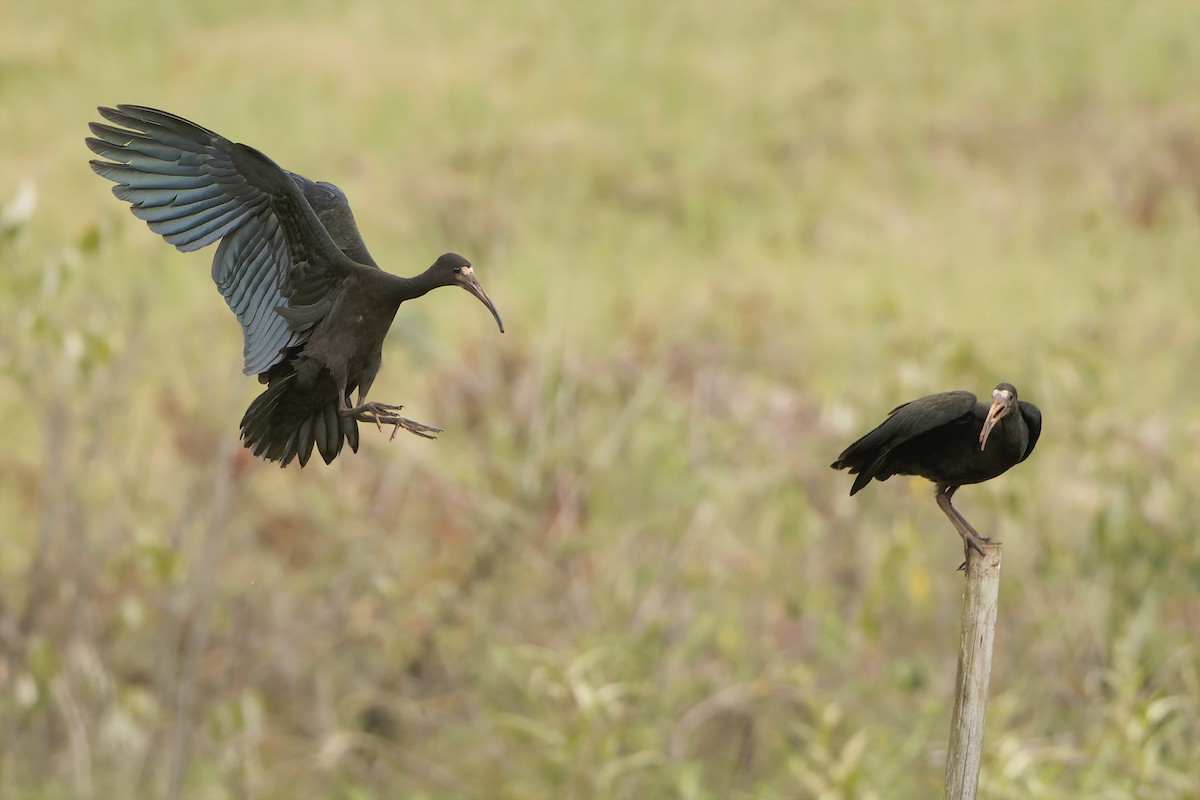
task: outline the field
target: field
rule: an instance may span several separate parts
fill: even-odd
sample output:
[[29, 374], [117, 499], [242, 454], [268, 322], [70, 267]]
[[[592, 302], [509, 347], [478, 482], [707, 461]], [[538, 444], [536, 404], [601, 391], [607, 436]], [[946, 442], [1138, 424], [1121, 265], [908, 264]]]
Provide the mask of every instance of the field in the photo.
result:
[[[827, 464], [898, 402], [935, 391], [1013, 383], [1046, 419], [1034, 457], [997, 480], [960, 491], [955, 503], [980, 530], [1004, 542], [1004, 574], [980, 796], [997, 800], [1167, 800], [1200, 797], [1200, 58], [1195, 35], [1200, 6], [1178, 2], [779, 3], [762, 0], [377, 3], [0, 1], [0, 799], [129, 798], [545, 799], [687, 798], [921, 800], [940, 796], [958, 639], [961, 545], [921, 479], [896, 478], [849, 498], [849, 478]], [[446, 249], [470, 257], [509, 331], [463, 292], [443, 290], [401, 308], [372, 395], [446, 431], [436, 443], [364, 428], [360, 453], [285, 471], [249, 456], [237, 440], [237, 420], [260, 386], [240, 373], [241, 332], [208, 277], [212, 251], [181, 255], [148, 231], [88, 168], [83, 138], [99, 104], [157, 105], [266, 152], [285, 167], [344, 188], [375, 258], [390, 271], [415, 275]]]

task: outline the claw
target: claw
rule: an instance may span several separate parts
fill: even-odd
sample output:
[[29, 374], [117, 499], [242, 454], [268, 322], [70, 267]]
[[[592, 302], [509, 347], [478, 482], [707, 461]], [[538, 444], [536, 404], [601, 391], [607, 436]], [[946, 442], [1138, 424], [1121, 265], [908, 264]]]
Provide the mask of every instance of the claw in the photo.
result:
[[982, 556], [987, 555], [982, 545], [991, 543], [990, 537], [963, 535], [964, 551], [964, 556], [965, 560], [959, 565], [958, 571], [965, 571], [968, 563], [970, 549], [974, 549]]

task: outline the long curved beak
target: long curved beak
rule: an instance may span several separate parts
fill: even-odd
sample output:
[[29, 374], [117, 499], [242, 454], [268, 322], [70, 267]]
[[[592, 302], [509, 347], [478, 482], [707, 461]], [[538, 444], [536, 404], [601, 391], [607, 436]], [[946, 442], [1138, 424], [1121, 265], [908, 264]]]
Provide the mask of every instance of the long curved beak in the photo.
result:
[[458, 281], [459, 285], [476, 297], [487, 307], [494, 317], [499, 327], [500, 332], [504, 334], [504, 326], [496, 308], [472, 272], [468, 270], [464, 270], [458, 276]]
[[1009, 412], [1011, 400], [1003, 394], [996, 393], [992, 404], [985, 419], [979, 438], [981, 452], [985, 448], [988, 437], [997, 423]]

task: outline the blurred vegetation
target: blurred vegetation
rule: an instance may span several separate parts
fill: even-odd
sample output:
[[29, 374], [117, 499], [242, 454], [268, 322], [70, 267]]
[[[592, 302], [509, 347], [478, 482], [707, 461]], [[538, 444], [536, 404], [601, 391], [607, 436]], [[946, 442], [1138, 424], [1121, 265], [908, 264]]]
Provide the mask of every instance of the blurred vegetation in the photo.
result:
[[[1200, 796], [1200, 314], [1200, 66], [1195, 5], [1156, 3], [601, 3], [74, 2], [4, 1], [0, 6], [0, 405], [0, 798], [930, 798], [940, 793], [958, 636], [960, 544], [922, 481], [897, 479], [854, 497], [827, 463], [897, 402], [928, 392], [1012, 382], [1044, 411], [1046, 428], [1034, 458], [1001, 479], [958, 495], [964, 514], [1007, 546], [981, 796], [1161, 800]], [[98, 104], [158, 105], [261, 148], [285, 166], [345, 188], [379, 263], [411, 275], [449, 248], [471, 257], [510, 329], [504, 336], [467, 296], [444, 291], [401, 310], [374, 395], [448, 431], [436, 443], [364, 432], [361, 453], [300, 472], [250, 459], [237, 441], [237, 420], [259, 386], [240, 374], [240, 331], [208, 279], [209, 253], [181, 256], [147, 231], [89, 170], [82, 138]]]

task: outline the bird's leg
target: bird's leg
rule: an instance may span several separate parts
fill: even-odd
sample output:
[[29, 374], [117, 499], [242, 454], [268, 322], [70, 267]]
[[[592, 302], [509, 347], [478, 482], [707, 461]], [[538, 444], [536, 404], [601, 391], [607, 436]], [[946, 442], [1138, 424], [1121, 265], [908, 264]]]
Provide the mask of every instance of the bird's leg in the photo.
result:
[[389, 441], [394, 439], [397, 432], [401, 428], [424, 438], [434, 439], [443, 430], [398, 416], [393, 412], [401, 410], [403, 406], [377, 402], [365, 402], [364, 392], [360, 389], [357, 406], [350, 407], [345, 393], [339, 395], [339, 413], [345, 416], [351, 416], [360, 421], [373, 422], [382, 430], [382, 424], [390, 424], [395, 427]]
[[954, 486], [946, 487], [939, 485], [936, 492], [936, 497], [939, 508], [946, 514], [963, 540], [965, 554], [969, 554], [969, 548], [973, 548], [982, 555], [984, 554], [983, 544], [989, 543], [989, 539], [980, 535], [952, 505], [951, 500], [952, 496], [958, 487]]

